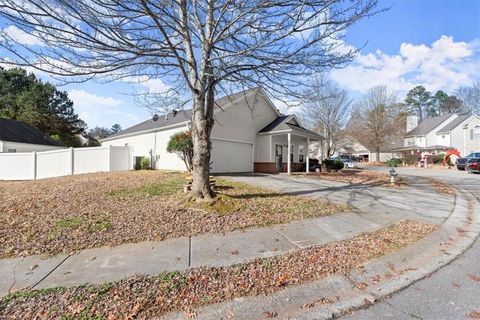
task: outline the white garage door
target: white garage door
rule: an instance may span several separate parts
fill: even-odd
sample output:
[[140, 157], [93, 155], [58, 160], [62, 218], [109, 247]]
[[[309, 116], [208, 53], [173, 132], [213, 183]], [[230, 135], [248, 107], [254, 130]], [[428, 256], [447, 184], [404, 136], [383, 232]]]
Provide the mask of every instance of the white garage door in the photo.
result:
[[248, 143], [233, 142], [220, 140], [212, 139], [212, 151], [211, 155], [212, 167], [212, 172], [215, 173], [242, 172], [252, 172], [253, 160], [252, 153], [253, 155], [253, 145]]

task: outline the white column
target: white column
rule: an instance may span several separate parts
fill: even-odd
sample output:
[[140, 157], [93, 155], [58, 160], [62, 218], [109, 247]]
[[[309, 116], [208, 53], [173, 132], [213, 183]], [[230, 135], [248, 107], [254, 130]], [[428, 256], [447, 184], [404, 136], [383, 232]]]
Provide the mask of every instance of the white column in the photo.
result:
[[306, 153], [306, 172], [309, 173], [309, 149], [310, 141], [308, 136], [306, 142], [307, 140]]
[[287, 151], [288, 149], [287, 160], [287, 173], [290, 174], [291, 174], [291, 141], [291, 135], [292, 134], [288, 133], [288, 144]]

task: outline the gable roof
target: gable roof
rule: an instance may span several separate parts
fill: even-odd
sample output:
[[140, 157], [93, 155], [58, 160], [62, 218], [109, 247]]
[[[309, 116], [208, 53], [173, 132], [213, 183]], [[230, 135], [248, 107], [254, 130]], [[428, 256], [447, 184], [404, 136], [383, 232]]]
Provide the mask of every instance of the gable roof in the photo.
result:
[[23, 122], [4, 118], [0, 118], [0, 140], [13, 142], [33, 144], [43, 145], [58, 146], [63, 146], [61, 143], [53, 139], [49, 136], [43, 133], [37, 129]]
[[445, 121], [453, 115], [451, 114], [446, 114], [444, 115], [430, 118], [426, 119], [420, 123], [417, 127], [410, 131], [405, 134], [406, 137], [411, 136], [425, 135], [427, 134], [440, 125]]
[[437, 132], [437, 134], [442, 133], [448, 133], [466, 120], [472, 115], [466, 114], [465, 115], [461, 115], [449, 123]]
[[[190, 109], [175, 112], [171, 112], [165, 115], [161, 115], [157, 121], [150, 119], [133, 126], [100, 140], [101, 141], [107, 141], [124, 136], [138, 134], [142, 132], [155, 131], [170, 126], [188, 122], [191, 120], [192, 110]], [[241, 100], [239, 99], [244, 98], [249, 94], [255, 92], [264, 94], [263, 90], [259, 86], [254, 88], [245, 90], [215, 100], [215, 109], [221, 110], [228, 105]], [[278, 111], [272, 106], [278, 115]]]
[[258, 132], [261, 133], [271, 133], [281, 131], [294, 131], [309, 135], [313, 138], [321, 140], [325, 138], [319, 134], [315, 132], [302, 127], [298, 122], [294, 115], [283, 115], [278, 117]]

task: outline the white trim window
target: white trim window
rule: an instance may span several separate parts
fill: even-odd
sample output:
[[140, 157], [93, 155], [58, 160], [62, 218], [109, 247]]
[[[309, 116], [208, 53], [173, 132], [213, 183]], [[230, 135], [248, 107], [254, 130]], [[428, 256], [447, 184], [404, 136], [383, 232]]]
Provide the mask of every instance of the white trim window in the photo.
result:
[[472, 130], [472, 135], [471, 139], [473, 140], [474, 139], [480, 139], [480, 125], [476, 125]]
[[305, 157], [304, 153], [305, 147], [304, 145], [299, 145], [299, 149], [298, 154], [299, 152], [298, 158], [300, 163], [303, 163], [305, 161]]

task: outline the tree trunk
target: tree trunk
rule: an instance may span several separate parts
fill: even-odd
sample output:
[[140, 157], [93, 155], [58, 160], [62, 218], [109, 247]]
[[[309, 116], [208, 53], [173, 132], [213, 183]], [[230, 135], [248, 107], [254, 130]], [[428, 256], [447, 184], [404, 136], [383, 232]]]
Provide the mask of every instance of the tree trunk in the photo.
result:
[[380, 151], [378, 148], [376, 151], [376, 162], [380, 162]]
[[197, 200], [212, 201], [215, 195], [210, 186], [209, 175], [210, 177], [210, 168], [211, 146], [210, 135], [214, 124], [213, 115], [214, 100], [213, 87], [207, 91], [207, 94], [195, 94], [193, 101], [192, 130], [192, 136], [194, 152], [192, 164], [193, 166], [192, 174], [193, 178], [191, 196]]

